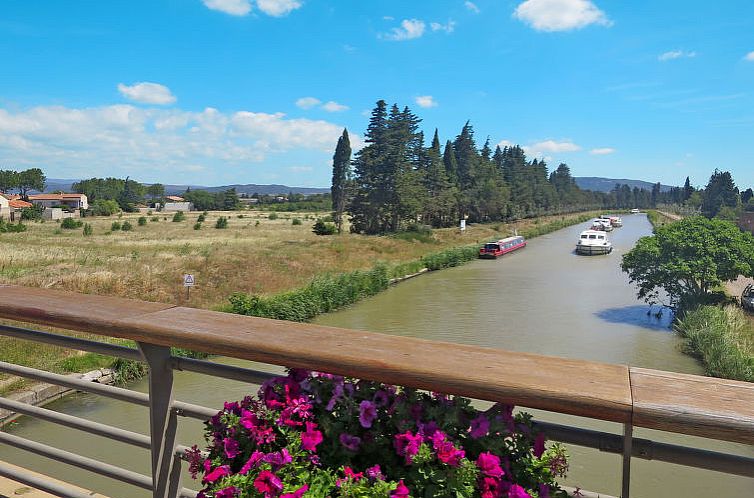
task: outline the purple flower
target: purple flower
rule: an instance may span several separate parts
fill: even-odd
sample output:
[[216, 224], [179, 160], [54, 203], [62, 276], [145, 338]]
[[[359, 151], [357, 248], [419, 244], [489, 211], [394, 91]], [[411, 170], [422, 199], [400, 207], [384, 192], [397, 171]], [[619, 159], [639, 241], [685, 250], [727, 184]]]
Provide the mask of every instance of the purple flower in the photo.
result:
[[270, 463], [273, 467], [273, 469], [277, 469], [287, 464], [292, 462], [292, 458], [287, 449], [283, 448], [280, 452], [273, 452], [269, 453], [262, 458], [263, 462]]
[[490, 426], [490, 422], [484, 414], [480, 414], [480, 415], [471, 421], [470, 432], [470, 436], [474, 439], [478, 439], [487, 435], [489, 431]]
[[233, 498], [238, 496], [239, 490], [234, 486], [229, 486], [218, 491], [214, 493], [215, 498]]
[[237, 440], [233, 438], [225, 438], [223, 441], [224, 453], [228, 459], [233, 459], [240, 453], [239, 448], [239, 444]]
[[540, 483], [538, 491], [539, 491], [539, 498], [550, 498], [550, 489], [548, 485]]
[[390, 498], [409, 498], [410, 494], [409, 495], [409, 490], [404, 484], [403, 480], [400, 480], [395, 490], [391, 491]]
[[437, 431], [432, 435], [433, 447], [436, 452], [438, 460], [450, 466], [456, 467], [460, 464], [460, 460], [465, 457], [465, 451], [455, 448], [452, 442], [448, 441], [446, 436], [442, 431]]
[[343, 433], [339, 435], [339, 440], [342, 446], [348, 450], [354, 452], [358, 451], [362, 440], [358, 437], [347, 433]]
[[231, 475], [230, 467], [227, 465], [223, 465], [216, 468], [206, 475], [202, 481], [205, 484], [209, 483], [213, 483], [225, 476]]
[[301, 434], [301, 444], [302, 448], [306, 451], [316, 451], [316, 446], [323, 441], [323, 437], [322, 433], [318, 430], [316, 430], [318, 424], [311, 422], [306, 422], [306, 431]]
[[372, 479], [373, 480], [383, 480], [384, 478], [383, 474], [382, 474], [380, 466], [378, 464], [371, 467], [367, 468], [365, 472], [368, 478]]
[[477, 466], [483, 475], [489, 477], [500, 478], [504, 473], [500, 465], [500, 458], [497, 456], [489, 452], [484, 452], [479, 454], [476, 463]]
[[254, 485], [258, 492], [263, 494], [266, 496], [275, 496], [283, 490], [283, 485], [281, 480], [273, 473], [267, 470], [263, 470], [255, 480]]
[[537, 458], [541, 458], [541, 457], [545, 450], [545, 437], [544, 433], [538, 433], [535, 439], [533, 447], [533, 453]]
[[360, 412], [359, 419], [360, 423], [363, 428], [371, 428], [374, 421], [377, 417], [377, 412], [376, 405], [370, 401], [364, 400], [359, 404]]
[[404, 457], [406, 465], [412, 464], [413, 456], [417, 454], [423, 439], [420, 434], [413, 435], [409, 430], [405, 432], [394, 436], [394, 446], [398, 455]]
[[378, 390], [374, 395], [373, 400], [374, 404], [378, 407], [386, 407], [389, 402], [389, 398], [388, 393], [384, 390]]
[[243, 475], [248, 473], [252, 468], [256, 467], [258, 463], [263, 459], [264, 453], [259, 451], [255, 451], [250, 457], [240, 470], [239, 473]]
[[531, 496], [524, 488], [517, 484], [514, 484], [509, 488], [508, 495], [509, 498], [531, 498]]

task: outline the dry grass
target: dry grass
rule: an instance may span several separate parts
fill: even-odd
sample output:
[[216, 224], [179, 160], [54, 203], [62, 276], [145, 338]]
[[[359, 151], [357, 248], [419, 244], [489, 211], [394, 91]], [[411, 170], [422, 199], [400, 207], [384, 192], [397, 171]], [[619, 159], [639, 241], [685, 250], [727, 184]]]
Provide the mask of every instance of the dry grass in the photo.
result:
[[[429, 252], [458, 245], [484, 241], [497, 235], [511, 233], [514, 227], [521, 229], [547, 220], [528, 220], [515, 224], [473, 225], [463, 235], [456, 229], [436, 230], [430, 242], [400, 240], [392, 237], [370, 237], [350, 234], [322, 237], [311, 233], [314, 215], [300, 225], [292, 225], [291, 218], [307, 216], [300, 214], [281, 214], [278, 220], [268, 220], [268, 213], [246, 211], [241, 219], [236, 212], [230, 217], [228, 229], [214, 229], [216, 218], [229, 213], [210, 212], [200, 231], [192, 228], [200, 213], [190, 213], [184, 222], [172, 222], [172, 215], [155, 214], [159, 221], [149, 221], [146, 226], [137, 226], [138, 214], [83, 219], [94, 227], [94, 236], [84, 237], [81, 229], [61, 230], [55, 222], [31, 223], [25, 233], [0, 234], [0, 282], [28, 286], [60, 289], [84, 293], [119, 296], [212, 309], [223, 305], [230, 294], [238, 291], [255, 294], [272, 294], [302, 286], [318, 274], [371, 268], [378, 260], [393, 263], [415, 259]], [[182, 281], [183, 273], [195, 273], [197, 283], [187, 304]], [[109, 231], [113, 221], [131, 221], [133, 232]]]

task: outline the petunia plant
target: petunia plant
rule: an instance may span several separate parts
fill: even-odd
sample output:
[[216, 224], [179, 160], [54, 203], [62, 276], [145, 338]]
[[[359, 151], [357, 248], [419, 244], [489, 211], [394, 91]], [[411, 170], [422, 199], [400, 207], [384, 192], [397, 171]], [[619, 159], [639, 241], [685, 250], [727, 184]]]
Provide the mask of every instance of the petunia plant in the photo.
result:
[[191, 475], [202, 480], [201, 498], [283, 498], [370, 497], [543, 498], [567, 496], [555, 481], [567, 471], [565, 450], [556, 443], [546, 447], [544, 436], [533, 431], [529, 414], [514, 414], [512, 405], [497, 404], [485, 411], [476, 410], [467, 399], [326, 374], [291, 370], [288, 376], [275, 378], [263, 384], [256, 398], [248, 397], [239, 402], [225, 403], [224, 409], [208, 421], [206, 427], [207, 453], [203, 454], [195, 445], [188, 453]]

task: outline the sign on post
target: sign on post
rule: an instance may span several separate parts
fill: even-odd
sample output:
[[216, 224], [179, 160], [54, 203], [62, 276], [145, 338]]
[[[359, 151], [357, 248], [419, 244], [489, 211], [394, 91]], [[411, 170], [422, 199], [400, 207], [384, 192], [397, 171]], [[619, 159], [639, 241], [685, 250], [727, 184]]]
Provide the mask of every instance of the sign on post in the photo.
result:
[[184, 274], [183, 279], [184, 287], [193, 287], [195, 284], [195, 279], [193, 274]]
[[461, 231], [465, 231], [466, 229], [466, 221], [465, 219], [461, 219], [460, 222], [460, 229]]

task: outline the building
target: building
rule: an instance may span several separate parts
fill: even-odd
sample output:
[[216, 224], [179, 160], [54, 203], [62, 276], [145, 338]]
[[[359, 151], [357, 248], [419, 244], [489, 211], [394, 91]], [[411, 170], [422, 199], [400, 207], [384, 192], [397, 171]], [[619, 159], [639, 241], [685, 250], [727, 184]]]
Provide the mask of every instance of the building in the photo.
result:
[[183, 201], [185, 202], [166, 202], [163, 207], [163, 211], [185, 211], [183, 212], [193, 211], [194, 209], [193, 203]]
[[56, 194], [40, 194], [28, 196], [30, 202], [36, 205], [39, 205], [45, 208], [58, 207], [64, 207], [75, 210], [84, 209], [88, 209], [88, 200], [86, 194], [74, 194], [58, 193]]
[[2, 194], [0, 194], [0, 219], [5, 220], [9, 220], [11, 217], [10, 200]]
[[185, 199], [179, 196], [168, 195], [170, 196], [165, 196], [165, 200], [172, 203], [178, 203], [185, 202]]
[[739, 218], [738, 222], [738, 226], [743, 230], [748, 231], [754, 235], [754, 212], [743, 212]]

